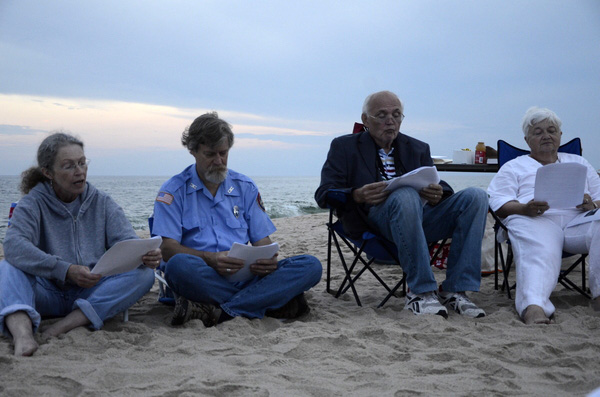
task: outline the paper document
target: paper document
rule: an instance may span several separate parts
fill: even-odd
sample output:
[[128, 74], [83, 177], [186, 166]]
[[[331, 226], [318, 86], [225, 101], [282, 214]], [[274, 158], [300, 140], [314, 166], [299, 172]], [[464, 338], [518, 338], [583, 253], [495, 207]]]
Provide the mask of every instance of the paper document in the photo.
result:
[[575, 163], [556, 163], [540, 167], [537, 171], [535, 182], [534, 197], [534, 201], [547, 201], [550, 208], [554, 209], [573, 208], [582, 203], [583, 199], [586, 181], [587, 168], [581, 164]]
[[156, 236], [149, 239], [133, 239], [121, 241], [112, 246], [100, 259], [92, 269], [91, 273], [107, 276], [123, 273], [134, 269], [142, 264], [142, 256], [150, 251], [160, 247], [162, 240], [161, 236]]
[[270, 259], [279, 251], [279, 246], [276, 242], [269, 245], [261, 246], [254, 246], [235, 243], [232, 246], [228, 254], [229, 257], [244, 259], [244, 267], [242, 268], [234, 274], [226, 277], [231, 282], [245, 281], [255, 276], [248, 267], [259, 259]]
[[594, 210], [586, 211], [579, 215], [574, 218], [568, 223], [566, 227], [570, 227], [589, 222], [593, 221], [600, 220], [600, 209], [592, 209]]
[[387, 181], [389, 185], [384, 189], [392, 191], [403, 186], [409, 186], [419, 191], [423, 188], [428, 186], [431, 184], [437, 184], [441, 181], [439, 175], [435, 166], [426, 166], [418, 168], [400, 176]]

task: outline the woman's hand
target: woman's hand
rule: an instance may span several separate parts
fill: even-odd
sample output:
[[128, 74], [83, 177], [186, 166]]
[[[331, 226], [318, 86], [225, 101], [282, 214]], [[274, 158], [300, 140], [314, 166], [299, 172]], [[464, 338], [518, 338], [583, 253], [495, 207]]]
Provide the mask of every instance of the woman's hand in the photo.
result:
[[541, 215], [549, 209], [548, 203], [544, 201], [536, 201], [532, 200], [525, 204], [523, 216], [524, 215], [532, 217], [540, 216]]
[[162, 253], [160, 248], [147, 252], [143, 257], [142, 255], [142, 261], [144, 265], [152, 269], [156, 269], [159, 266], [162, 259]]
[[100, 274], [92, 274], [90, 270], [87, 266], [84, 266], [72, 264], [68, 269], [66, 277], [69, 281], [78, 286], [82, 288], [90, 288], [96, 285], [102, 277]]
[[592, 199], [588, 194], [584, 194], [583, 203], [575, 207], [584, 211], [589, 211], [598, 208], [598, 206]]
[[275, 271], [278, 267], [278, 263], [277, 258], [278, 254], [275, 254], [272, 258], [268, 259], [260, 259], [256, 261], [256, 263], [250, 265], [250, 270], [253, 274], [261, 276], [265, 276]]

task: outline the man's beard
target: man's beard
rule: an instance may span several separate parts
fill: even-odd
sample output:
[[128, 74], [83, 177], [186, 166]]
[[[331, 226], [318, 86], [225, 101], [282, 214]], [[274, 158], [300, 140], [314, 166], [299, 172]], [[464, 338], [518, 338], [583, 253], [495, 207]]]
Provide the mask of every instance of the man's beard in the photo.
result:
[[204, 176], [207, 181], [214, 184], [219, 184], [225, 180], [227, 176], [228, 171], [227, 167], [217, 167], [213, 168], [206, 171]]

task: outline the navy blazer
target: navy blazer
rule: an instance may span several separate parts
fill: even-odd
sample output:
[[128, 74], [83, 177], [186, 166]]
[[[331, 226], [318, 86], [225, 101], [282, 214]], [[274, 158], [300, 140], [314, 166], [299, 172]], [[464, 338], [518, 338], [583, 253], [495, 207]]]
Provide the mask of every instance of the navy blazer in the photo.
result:
[[[321, 183], [315, 193], [315, 199], [321, 208], [328, 208], [327, 193], [330, 189], [340, 190], [346, 193], [347, 200], [344, 205], [335, 206], [336, 214], [342, 221], [346, 233], [356, 236], [369, 229], [367, 218], [369, 206], [353, 202], [351, 193], [353, 189], [382, 180], [377, 164], [378, 148], [367, 130], [359, 133], [346, 135], [335, 138], [331, 144], [329, 152], [321, 173]], [[396, 170], [405, 173], [420, 167], [433, 165], [428, 144], [403, 134], [399, 133], [393, 144], [394, 150], [393, 154]], [[452, 189], [446, 182], [440, 181], [444, 191], [442, 200], [454, 193]]]

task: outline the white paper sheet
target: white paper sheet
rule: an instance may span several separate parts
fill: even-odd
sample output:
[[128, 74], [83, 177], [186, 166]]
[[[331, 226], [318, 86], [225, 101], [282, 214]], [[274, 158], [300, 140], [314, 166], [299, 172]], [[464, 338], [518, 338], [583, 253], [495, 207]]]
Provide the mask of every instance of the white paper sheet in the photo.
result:
[[437, 184], [441, 181], [439, 175], [435, 166], [423, 166], [425, 167], [420, 167], [401, 176], [392, 179], [388, 181], [388, 186], [384, 189], [392, 191], [403, 186], [408, 186], [412, 187], [419, 192], [423, 188], [428, 186], [431, 184]]
[[149, 239], [134, 239], [121, 241], [117, 243], [108, 250], [104, 254], [93, 268], [91, 273], [107, 276], [123, 273], [134, 269], [142, 264], [142, 256], [150, 251], [160, 247], [162, 240], [161, 236], [156, 236]]
[[567, 225], [566, 228], [589, 222], [600, 220], [600, 209], [595, 209], [588, 211], [584, 212], [571, 220]]
[[229, 257], [244, 259], [244, 267], [232, 275], [225, 277], [232, 282], [245, 281], [255, 276], [248, 267], [259, 259], [270, 259], [278, 252], [279, 246], [277, 242], [268, 245], [260, 246], [254, 246], [235, 243], [232, 246], [228, 254]]
[[539, 201], [547, 201], [550, 208], [554, 209], [573, 208], [582, 203], [584, 194], [587, 170], [585, 166], [577, 163], [554, 163], [539, 168], [536, 174], [534, 193], [534, 200]]

